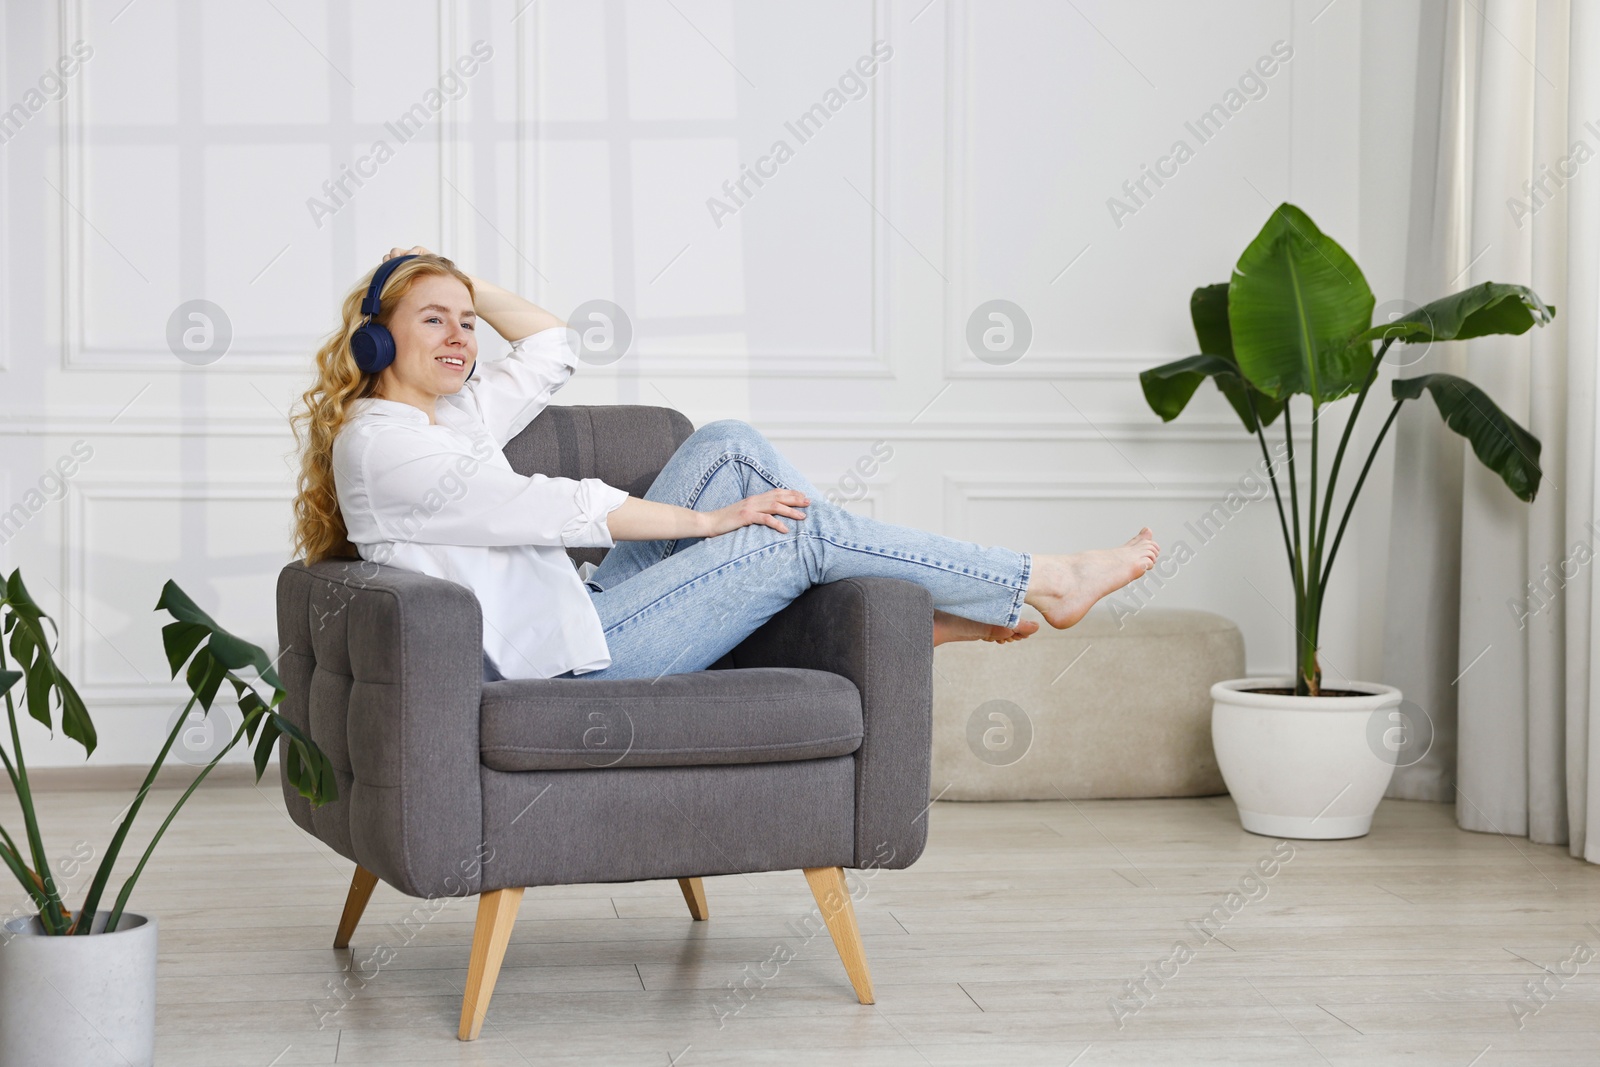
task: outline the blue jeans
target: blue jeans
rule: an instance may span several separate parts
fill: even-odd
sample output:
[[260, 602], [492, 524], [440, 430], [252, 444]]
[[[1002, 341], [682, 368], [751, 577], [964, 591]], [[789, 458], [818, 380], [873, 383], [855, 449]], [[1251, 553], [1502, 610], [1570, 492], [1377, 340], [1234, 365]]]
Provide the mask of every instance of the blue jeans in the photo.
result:
[[578, 676], [582, 678], [651, 678], [706, 669], [812, 585], [855, 577], [885, 577], [909, 580], [930, 590], [935, 608], [976, 621], [1015, 626], [1030, 576], [1031, 556], [1004, 548], [983, 546], [859, 516], [826, 500], [756, 429], [741, 421], [723, 420], [701, 427], [677, 449], [646, 494], [646, 499], [708, 512], [775, 488], [799, 489], [810, 499], [803, 521], [779, 516], [789, 533], [754, 524], [711, 538], [617, 542], [587, 582], [613, 660], [609, 667]]

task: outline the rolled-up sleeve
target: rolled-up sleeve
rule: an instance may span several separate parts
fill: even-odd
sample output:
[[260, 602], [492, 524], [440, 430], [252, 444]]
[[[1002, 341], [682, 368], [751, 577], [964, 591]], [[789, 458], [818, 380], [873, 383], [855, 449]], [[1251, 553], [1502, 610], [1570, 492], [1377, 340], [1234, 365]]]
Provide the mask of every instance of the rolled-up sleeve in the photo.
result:
[[[371, 540], [466, 546], [544, 545], [570, 547], [610, 547], [613, 543], [605, 518], [629, 495], [594, 478], [574, 479], [522, 474], [482, 460], [468, 448], [444, 437], [409, 427], [393, 427], [368, 432], [345, 460], [355, 466], [346, 518], [353, 541], [361, 542], [364, 534], [376, 534]], [[354, 518], [365, 515], [374, 528], [364, 532]]]
[[629, 494], [625, 490], [610, 486], [595, 477], [577, 480], [578, 489], [576, 497], [578, 515], [582, 520], [581, 524], [575, 519], [563, 532], [562, 544], [566, 547], [612, 547], [614, 543], [606, 520], [610, 513], [627, 500]]
[[470, 408], [488, 430], [497, 444], [503, 446], [525, 428], [549, 403], [554, 394], [567, 382], [576, 367], [575, 349], [569, 338], [574, 333], [568, 326], [550, 328], [513, 342], [509, 356], [497, 361], [480, 360], [475, 372], [455, 398]]

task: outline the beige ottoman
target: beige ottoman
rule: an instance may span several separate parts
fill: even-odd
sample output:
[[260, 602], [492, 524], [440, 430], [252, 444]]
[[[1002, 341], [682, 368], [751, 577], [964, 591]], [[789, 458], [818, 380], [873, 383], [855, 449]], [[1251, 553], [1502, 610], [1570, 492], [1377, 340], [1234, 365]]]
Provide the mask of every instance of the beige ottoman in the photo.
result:
[[1226, 792], [1212, 748], [1210, 686], [1216, 681], [1244, 676], [1244, 647], [1238, 627], [1221, 616], [1202, 611], [1149, 608], [1117, 620], [1099, 607], [1072, 628], [1059, 631], [1045, 625], [1030, 638], [1002, 646], [984, 642], [947, 643], [935, 649], [932, 795], [947, 800], [1004, 800], [1200, 796]]

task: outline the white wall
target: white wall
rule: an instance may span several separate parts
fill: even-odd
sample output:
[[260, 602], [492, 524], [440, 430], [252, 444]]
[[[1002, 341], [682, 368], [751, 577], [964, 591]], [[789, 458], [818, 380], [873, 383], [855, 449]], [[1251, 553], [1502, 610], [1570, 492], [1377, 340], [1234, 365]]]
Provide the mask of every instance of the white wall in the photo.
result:
[[[834, 486], [879, 439], [894, 448], [858, 506], [882, 518], [1035, 551], [1064, 551], [1123, 539], [1144, 523], [1196, 553], [1151, 602], [1219, 610], [1244, 628], [1252, 672], [1288, 668], [1288, 586], [1271, 503], [1251, 504], [1204, 547], [1186, 529], [1258, 461], [1258, 450], [1209, 386], [1180, 422], [1162, 427], [1141, 400], [1137, 371], [1193, 352], [1186, 302], [1194, 286], [1219, 281], [1279, 200], [1297, 202], [1364, 263], [1381, 302], [1402, 276], [1415, 6], [1368, 3], [861, 0], [782, 5], [752, 0], [539, 0], [204, 4], [196, 0], [5, 0], [0, 105], [9, 109], [80, 38], [94, 53], [0, 148], [5, 185], [0, 295], [0, 508], [23, 502], [28, 519], [0, 550], [62, 627], [63, 660], [95, 712], [103, 741], [93, 763], [147, 761], [183, 690], [167, 680], [153, 604], [169, 576], [226, 624], [274, 650], [273, 583], [287, 553], [293, 460], [286, 416], [343, 291], [391, 245], [424, 244], [565, 314], [588, 299], [612, 299], [630, 314], [638, 338], [621, 363], [584, 369], [562, 401], [671, 403], [697, 421], [742, 416], [764, 429], [822, 487]], [[1376, 673], [1387, 481], [1381, 473], [1325, 618], [1325, 667], [1332, 676]], [[1019, 304], [1033, 325], [1031, 349], [1006, 366], [978, 361], [963, 340], [972, 309], [994, 298]], [[217, 303], [233, 325], [230, 351], [206, 367], [182, 363], [167, 345], [168, 319], [186, 300]], [[869, 84], [804, 145], [786, 127], [878, 41], [894, 49]], [[481, 41], [494, 53], [414, 139], [402, 143], [384, 124], [427, 97], [441, 70]], [[1186, 128], [1280, 40], [1294, 56], [1204, 145]], [[781, 137], [795, 155], [718, 227], [705, 202]], [[1181, 138], [1196, 151], [1136, 212], [1114, 223], [1106, 201]], [[317, 220], [307, 201], [382, 138], [394, 151], [332, 214]], [[93, 450], [58, 502], [25, 495], [78, 442]], [[28, 749], [35, 764], [79, 763], [80, 749], [32, 729]]]

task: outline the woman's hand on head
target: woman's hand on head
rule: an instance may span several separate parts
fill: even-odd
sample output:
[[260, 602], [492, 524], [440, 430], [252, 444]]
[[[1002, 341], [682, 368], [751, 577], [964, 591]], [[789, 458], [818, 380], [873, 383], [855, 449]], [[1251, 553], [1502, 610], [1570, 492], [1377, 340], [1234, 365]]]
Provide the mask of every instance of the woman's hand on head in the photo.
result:
[[432, 253], [427, 249], [421, 246], [414, 246], [408, 249], [404, 249], [397, 247], [392, 248], [383, 258], [383, 262], [387, 262], [391, 259], [401, 256], [412, 255], [431, 255]]
[[806, 514], [798, 509], [811, 504], [805, 494], [793, 489], [775, 489], [745, 499], [721, 509], [704, 513], [708, 521], [709, 530], [706, 536], [715, 536], [750, 525], [765, 525], [784, 533], [790, 532], [788, 526], [781, 521], [780, 516], [802, 521]]

